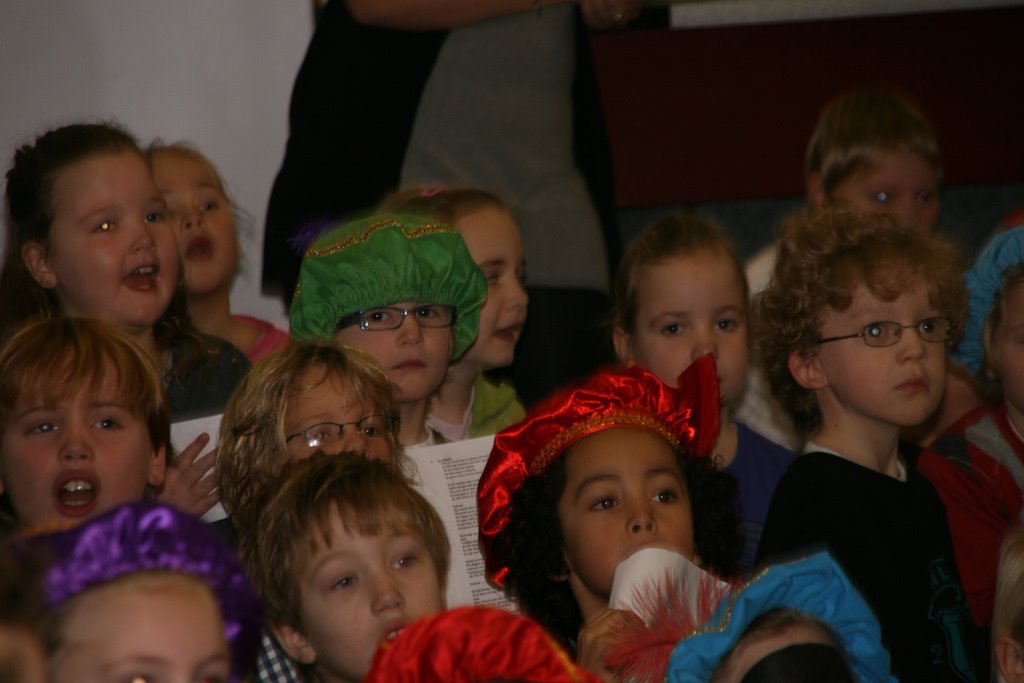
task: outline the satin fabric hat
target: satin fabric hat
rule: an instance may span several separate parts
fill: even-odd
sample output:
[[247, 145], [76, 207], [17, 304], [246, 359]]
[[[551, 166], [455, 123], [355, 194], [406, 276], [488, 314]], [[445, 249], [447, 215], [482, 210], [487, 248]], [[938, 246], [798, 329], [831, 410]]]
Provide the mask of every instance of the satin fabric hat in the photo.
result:
[[513, 496], [527, 477], [542, 476], [555, 460], [571, 446], [585, 437], [609, 428], [622, 427], [648, 431], [662, 436], [673, 448], [685, 446], [693, 456], [702, 457], [710, 455], [718, 435], [720, 411], [715, 361], [711, 355], [696, 360], [680, 375], [677, 388], [667, 386], [651, 373], [637, 366], [628, 368], [610, 367], [598, 371], [579, 386], [556, 393], [531, 410], [521, 422], [498, 433], [488, 461], [479, 481], [477, 495], [480, 546], [484, 556], [487, 576], [494, 584], [503, 585], [506, 572], [505, 550], [499, 538], [509, 521]]
[[325, 340], [333, 337], [338, 321], [357, 311], [377, 308], [408, 301], [453, 306], [456, 312], [453, 328], [453, 359], [460, 357], [476, 338], [479, 324], [479, 313], [487, 294], [486, 278], [474, 262], [461, 236], [447, 225], [436, 221], [407, 215], [378, 215], [339, 226], [320, 237], [307, 249], [303, 258], [290, 316], [290, 333], [297, 340]]

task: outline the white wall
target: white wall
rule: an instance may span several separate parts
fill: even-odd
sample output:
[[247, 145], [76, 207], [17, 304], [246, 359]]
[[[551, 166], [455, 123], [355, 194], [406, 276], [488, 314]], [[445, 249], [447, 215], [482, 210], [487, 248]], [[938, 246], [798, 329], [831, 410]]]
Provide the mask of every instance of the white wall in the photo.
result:
[[146, 143], [156, 136], [168, 142], [187, 139], [197, 145], [219, 168], [239, 206], [253, 218], [249, 225], [239, 226], [245, 256], [233, 293], [234, 309], [282, 324], [287, 320], [279, 300], [261, 297], [259, 286], [263, 223], [270, 187], [282, 159], [287, 132], [287, 110], [292, 84], [312, 32], [312, 2], [305, 0], [0, 0], [0, 166], [5, 174], [10, 165], [14, 149], [50, 127], [82, 119], [118, 119]]

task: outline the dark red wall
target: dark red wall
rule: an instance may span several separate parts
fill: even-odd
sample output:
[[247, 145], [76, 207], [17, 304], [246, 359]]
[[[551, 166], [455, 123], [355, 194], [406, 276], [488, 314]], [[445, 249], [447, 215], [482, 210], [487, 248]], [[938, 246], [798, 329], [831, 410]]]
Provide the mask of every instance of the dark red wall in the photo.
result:
[[802, 194], [802, 168], [805, 145], [822, 105], [844, 88], [883, 87], [899, 89], [917, 102], [936, 127], [949, 185], [1024, 181], [1024, 7], [855, 19], [744, 26], [596, 34], [592, 38], [615, 161], [619, 207], [796, 195]]

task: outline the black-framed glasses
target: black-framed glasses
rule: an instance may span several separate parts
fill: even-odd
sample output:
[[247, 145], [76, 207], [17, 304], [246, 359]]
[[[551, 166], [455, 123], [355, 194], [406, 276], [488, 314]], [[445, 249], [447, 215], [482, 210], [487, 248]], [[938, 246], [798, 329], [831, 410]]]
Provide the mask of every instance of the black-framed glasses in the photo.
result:
[[344, 423], [325, 422], [314, 425], [302, 431], [285, 437], [287, 442], [300, 437], [309, 448], [322, 448], [336, 442], [345, 432], [346, 428], [355, 427], [358, 433], [367, 438], [385, 438], [388, 434], [393, 433], [398, 421], [397, 417], [385, 415], [369, 415], [357, 421]]
[[937, 343], [946, 341], [950, 338], [955, 327], [949, 320], [939, 317], [925, 319], [910, 325], [905, 325], [892, 321], [881, 321], [869, 323], [858, 333], [827, 338], [817, 340], [817, 345], [846, 339], [861, 338], [868, 347], [885, 347], [895, 345], [901, 338], [904, 329], [915, 329], [922, 340], [926, 342]]
[[336, 331], [357, 324], [362, 330], [379, 331], [396, 329], [400, 327], [406, 316], [411, 315], [421, 327], [434, 328], [440, 328], [451, 327], [456, 322], [456, 309], [452, 306], [437, 304], [421, 304], [408, 309], [390, 306], [357, 311], [341, 318], [336, 327]]

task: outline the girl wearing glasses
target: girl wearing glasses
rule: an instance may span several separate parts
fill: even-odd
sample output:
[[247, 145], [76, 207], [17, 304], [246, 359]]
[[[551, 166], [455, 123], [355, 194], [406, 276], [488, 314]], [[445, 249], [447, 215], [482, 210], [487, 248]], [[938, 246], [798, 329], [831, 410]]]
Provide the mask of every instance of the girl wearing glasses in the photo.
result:
[[945, 387], [947, 342], [962, 318], [966, 299], [955, 250], [939, 237], [911, 229], [892, 216], [858, 214], [837, 209], [823, 209], [793, 216], [782, 228], [779, 258], [769, 287], [754, 302], [754, 324], [770, 387], [808, 439], [803, 454], [786, 471], [775, 490], [761, 540], [759, 558], [775, 558], [825, 547], [832, 553], [877, 614], [896, 678], [902, 682], [982, 680], [976, 663], [980, 642], [959, 579], [944, 508], [933, 487], [899, 454], [900, 429], [923, 422], [937, 406]]
[[402, 215], [379, 215], [337, 227], [316, 240], [306, 251], [291, 311], [291, 334], [298, 339], [333, 339], [364, 351], [378, 362], [394, 386], [399, 418], [398, 442], [405, 447], [439, 443], [442, 438], [425, 424], [430, 400], [443, 382], [449, 363], [459, 358], [476, 339], [481, 308], [487, 292], [486, 278], [474, 262], [461, 236], [447, 225], [436, 220]]

